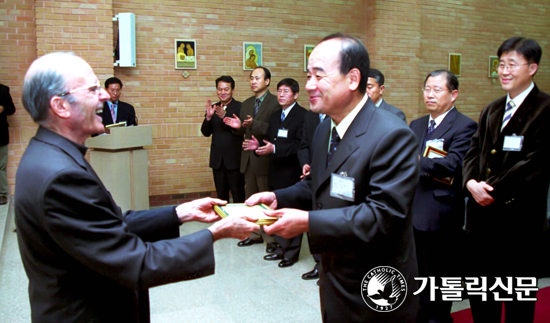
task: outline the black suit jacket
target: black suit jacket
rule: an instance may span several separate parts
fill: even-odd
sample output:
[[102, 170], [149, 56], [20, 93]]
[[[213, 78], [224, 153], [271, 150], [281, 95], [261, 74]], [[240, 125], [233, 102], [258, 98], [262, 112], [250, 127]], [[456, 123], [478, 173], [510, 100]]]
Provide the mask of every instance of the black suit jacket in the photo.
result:
[[[302, 139], [298, 151], [298, 157], [301, 168], [306, 164], [311, 165], [311, 158], [313, 155], [313, 140], [316, 129], [320, 122], [319, 114], [314, 112], [308, 109], [306, 115], [305, 113], [304, 121]], [[330, 119], [330, 117], [326, 116], [324, 117]]]
[[[204, 120], [201, 127], [202, 134], [207, 137], [212, 136], [209, 167], [213, 169], [218, 169], [223, 166], [227, 169], [238, 169], [240, 166], [243, 136], [233, 133], [232, 128], [226, 125], [221, 118], [214, 114], [209, 122], [205, 119]], [[233, 99], [226, 108], [226, 116], [233, 117], [233, 114], [239, 116], [242, 103]], [[219, 102], [214, 105], [220, 105], [220, 102]]]
[[379, 107], [381, 109], [383, 109], [394, 114], [404, 121], [406, 124], [406, 116], [404, 112], [398, 108], [394, 106], [389, 104], [384, 100], [382, 98], [382, 102]]
[[[467, 205], [467, 229], [481, 234], [496, 233], [503, 235], [513, 234], [514, 237], [529, 236], [542, 233], [546, 228], [546, 205], [550, 174], [550, 96], [540, 90], [535, 85], [501, 133], [501, 127], [506, 101], [506, 96], [500, 98], [487, 105], [480, 114], [479, 127], [472, 139], [470, 148], [465, 157], [463, 174], [464, 184], [469, 180], [484, 181], [495, 189], [490, 193], [495, 200], [490, 206], [482, 207], [471, 197]], [[503, 151], [504, 138], [513, 134], [524, 137], [521, 151]]]
[[[298, 160], [297, 152], [299, 147], [303, 132], [304, 115], [308, 111], [296, 103], [283, 122], [281, 124], [281, 117], [282, 109], [275, 110], [272, 114], [266, 139], [275, 145], [275, 153], [270, 155], [271, 159], [269, 177], [269, 182], [272, 189], [278, 189], [287, 187], [299, 181], [302, 173], [300, 164]], [[286, 138], [278, 136], [280, 128], [288, 131]]]
[[138, 291], [163, 284], [206, 276], [214, 273], [213, 237], [207, 229], [179, 239], [179, 222], [173, 207], [147, 211], [130, 211], [123, 214], [84, 157], [86, 149], [44, 128], [39, 128], [23, 155], [16, 175], [15, 212], [19, 246], [23, 263], [29, 280], [29, 295], [33, 322], [138, 322]]
[[0, 84], [0, 106], [3, 106], [4, 110], [0, 114], [0, 146], [8, 145], [9, 141], [9, 132], [8, 127], [7, 116], [15, 113], [16, 109], [9, 91], [9, 87], [4, 85]]
[[135, 112], [135, 110], [133, 106], [125, 102], [119, 100], [117, 109], [116, 122], [113, 122], [109, 106], [107, 102], [104, 102], [104, 106], [101, 114], [102, 118], [103, 125], [109, 125], [115, 123], [126, 121], [128, 126], [137, 125], [137, 118]]
[[[450, 230], [448, 229], [460, 230], [464, 223], [464, 195], [462, 189], [462, 167], [464, 156], [470, 146], [471, 138], [477, 127], [476, 122], [462, 114], [454, 107], [445, 117], [432, 134], [430, 139], [443, 139], [443, 148], [448, 154], [443, 158], [436, 158], [420, 157], [420, 180], [415, 193], [412, 210], [413, 225], [417, 230], [425, 231]], [[411, 122], [410, 127], [415, 134], [420, 144], [417, 152], [419, 156], [424, 156], [421, 148], [426, 136], [429, 120], [429, 114]], [[455, 177], [451, 186], [435, 180], [435, 178]]]
[[[414, 322], [418, 309], [418, 298], [412, 294], [417, 288], [413, 278], [418, 275], [411, 220], [409, 214], [415, 187], [418, 182], [417, 143], [413, 132], [396, 116], [375, 107], [369, 98], [351, 124], [327, 168], [326, 163], [331, 124], [330, 120], [325, 120], [318, 128], [314, 141], [314, 153], [310, 177], [286, 189], [275, 191], [279, 208], [290, 207], [306, 209], [312, 206], [314, 211], [309, 212], [310, 251], [321, 255], [320, 278], [320, 294], [323, 322]], [[408, 287], [407, 295], [403, 305], [391, 312], [376, 312], [367, 306], [361, 297], [361, 282], [369, 270], [379, 266], [391, 266], [404, 274]], [[331, 174], [343, 174], [355, 180], [355, 198], [353, 202], [330, 196]]]
[[[235, 130], [235, 133], [245, 136], [245, 139], [251, 139], [252, 135], [261, 143], [267, 133], [271, 116], [271, 114], [277, 109], [281, 109], [276, 96], [267, 91], [266, 97], [264, 98], [256, 116], [254, 116], [254, 105], [256, 97], [254, 96], [247, 99], [242, 103], [240, 115], [241, 122], [245, 120], [248, 115], [252, 116], [254, 121], [251, 127], [242, 127], [239, 129]], [[263, 175], [267, 176], [269, 172], [269, 165], [270, 159], [269, 155], [265, 155], [261, 156], [257, 155], [252, 151], [248, 151], [242, 150], [240, 171], [244, 174], [247, 168], [250, 167], [251, 172], [255, 175]]]

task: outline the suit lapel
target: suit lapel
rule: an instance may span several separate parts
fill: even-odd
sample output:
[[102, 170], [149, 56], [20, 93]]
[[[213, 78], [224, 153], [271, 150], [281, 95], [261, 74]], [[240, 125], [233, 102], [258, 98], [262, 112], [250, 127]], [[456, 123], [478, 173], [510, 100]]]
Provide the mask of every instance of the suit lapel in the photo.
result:
[[419, 119], [413, 125], [412, 129], [416, 136], [418, 140], [419, 144], [418, 147], [419, 153], [421, 156], [423, 152], [421, 151], [424, 143], [429, 120], [429, 115], [426, 115], [426, 116]]
[[[268, 108], [266, 108], [272, 99], [272, 96], [269, 91], [268, 91], [266, 96], [262, 102], [259, 108], [258, 113], [254, 118], [258, 119], [259, 118], [264, 114], [267, 109]], [[272, 110], [271, 112], [273, 112]]]
[[494, 145], [499, 138], [501, 132], [501, 128], [504, 111], [504, 105], [506, 101], [506, 96], [496, 101], [494, 105], [495, 108], [490, 113], [488, 116], [487, 123], [488, 123], [487, 128], [488, 128], [493, 140]]
[[[369, 98], [350, 125], [344, 136], [341, 140], [337, 150], [334, 155], [329, 166], [321, 166], [320, 171], [318, 174], [318, 183], [319, 185], [329, 179], [332, 173], [336, 173], [339, 168], [343, 165], [353, 152], [358, 149], [361, 141], [358, 138], [366, 133], [373, 114], [376, 108]], [[326, 160], [328, 148], [328, 144], [331, 122], [327, 122], [325, 127], [325, 122], [323, 122], [323, 130], [322, 132], [326, 138], [325, 140], [319, 140], [323, 142], [323, 147], [316, 146], [315, 150], [316, 150], [315, 156], [322, 159], [317, 159], [317, 161], [326, 165]], [[313, 186], [315, 191], [320, 186]], [[318, 151], [322, 149], [322, 154]]]
[[536, 109], [536, 99], [538, 92], [538, 88], [535, 86], [525, 99], [524, 101], [518, 108], [500, 135], [505, 135], [520, 134], [525, 127], [525, 120], [529, 119], [529, 117], [534, 115], [533, 109]]
[[448, 112], [448, 113], [442, 121], [436, 128], [433, 133], [431, 137], [431, 139], [437, 139], [443, 136], [451, 127], [456, 117], [458, 112], [456, 106], [455, 108]]

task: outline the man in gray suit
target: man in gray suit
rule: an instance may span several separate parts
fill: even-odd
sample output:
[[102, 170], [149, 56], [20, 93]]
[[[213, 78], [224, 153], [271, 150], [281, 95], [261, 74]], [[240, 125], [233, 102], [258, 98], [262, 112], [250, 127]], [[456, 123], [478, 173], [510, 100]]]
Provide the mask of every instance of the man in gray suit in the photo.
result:
[[[332, 120], [320, 124], [315, 134], [311, 173], [305, 180], [285, 189], [256, 194], [247, 199], [246, 204], [267, 203], [273, 210], [268, 214], [281, 217], [276, 223], [265, 227], [265, 232], [289, 238], [304, 232], [310, 232], [310, 252], [320, 254], [320, 288], [321, 314], [324, 322], [414, 322], [418, 311], [418, 299], [412, 294], [416, 289], [417, 268], [411, 219], [409, 215], [415, 188], [418, 182], [417, 141], [413, 133], [402, 120], [385, 110], [376, 108], [366, 93], [369, 62], [367, 49], [356, 39], [339, 33], [324, 38], [314, 49], [309, 57], [307, 89], [312, 112], [327, 114]], [[312, 211], [302, 211], [313, 207]]]
[[370, 69], [368, 77], [367, 86], [367, 93], [371, 99], [374, 103], [376, 107], [386, 110], [396, 115], [400, 118], [406, 123], [406, 117], [405, 113], [396, 107], [385, 102], [385, 100], [381, 97], [385, 89], [385, 79], [383, 74], [379, 70], [375, 69]]

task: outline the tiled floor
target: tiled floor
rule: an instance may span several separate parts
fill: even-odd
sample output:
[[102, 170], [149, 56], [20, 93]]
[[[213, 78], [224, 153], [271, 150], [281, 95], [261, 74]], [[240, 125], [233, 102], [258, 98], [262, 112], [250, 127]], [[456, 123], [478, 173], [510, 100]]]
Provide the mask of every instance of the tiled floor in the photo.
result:
[[[303, 245], [299, 261], [294, 266], [282, 269], [277, 266], [278, 261], [270, 262], [261, 259], [265, 254], [264, 245], [255, 245], [243, 248], [236, 246], [237, 240], [224, 239], [215, 243], [216, 274], [205, 278], [158, 287], [150, 290], [152, 323], [193, 322], [207, 323], [212, 322], [260, 322], [264, 323], [277, 322], [285, 322], [316, 323], [320, 322], [318, 288], [315, 281], [305, 281], [300, 278], [301, 274], [312, 269], [314, 264], [307, 245], [307, 239], [303, 239]], [[11, 213], [6, 206], [0, 206], [0, 240], [4, 234], [2, 247], [0, 253], [0, 322], [19, 323], [30, 323], [30, 313], [27, 292], [28, 281], [21, 262]], [[181, 227], [182, 235], [206, 228], [206, 224], [190, 223]], [[468, 307], [468, 301], [453, 304], [453, 312]], [[541, 286], [550, 286], [550, 280], [541, 281]]]

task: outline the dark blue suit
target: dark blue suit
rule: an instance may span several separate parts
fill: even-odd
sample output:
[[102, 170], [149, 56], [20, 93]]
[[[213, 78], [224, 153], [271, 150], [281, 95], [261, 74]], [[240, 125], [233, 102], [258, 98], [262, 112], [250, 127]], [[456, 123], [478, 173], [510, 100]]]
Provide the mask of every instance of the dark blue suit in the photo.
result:
[[[470, 145], [471, 138], [477, 128], [478, 124], [455, 109], [450, 110], [431, 135], [427, 138], [429, 114], [411, 122], [410, 126], [420, 143], [418, 152], [418, 156], [423, 156], [423, 148], [427, 139], [443, 139], [443, 148], [448, 154], [443, 158], [436, 158], [420, 157], [420, 180], [415, 193], [412, 210], [412, 215], [420, 277], [462, 276], [459, 268], [463, 260], [459, 255], [459, 251], [463, 246], [462, 231], [465, 215], [465, 206], [464, 195], [462, 191], [462, 165], [464, 157]], [[436, 301], [431, 301], [428, 289], [419, 295], [421, 307], [418, 322], [452, 322], [450, 315], [452, 302], [440, 300], [438, 292]], [[436, 180], [447, 177], [455, 177], [451, 186]]]

